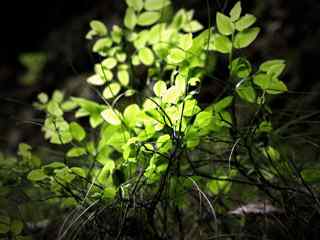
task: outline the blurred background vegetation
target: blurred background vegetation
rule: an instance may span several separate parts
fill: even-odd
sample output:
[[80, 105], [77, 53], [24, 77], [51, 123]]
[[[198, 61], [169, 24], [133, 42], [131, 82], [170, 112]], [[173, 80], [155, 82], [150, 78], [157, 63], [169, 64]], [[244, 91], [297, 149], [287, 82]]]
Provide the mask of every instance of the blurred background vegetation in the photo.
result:
[[[104, 21], [107, 25], [122, 24], [121, 20], [125, 10], [125, 3], [121, 1], [103, 0], [56, 1], [44, 2], [24, 2], [12, 0], [7, 2], [1, 6], [0, 23], [2, 35], [0, 46], [0, 144], [1, 148], [9, 152], [15, 151], [18, 143], [24, 140], [36, 145], [42, 142], [40, 127], [30, 122], [40, 116], [30, 106], [40, 91], [51, 92], [55, 89], [64, 89], [67, 95], [86, 95], [90, 94], [83, 80], [92, 70], [96, 58], [91, 54], [89, 44], [85, 39], [85, 35], [89, 28], [88, 24], [91, 19], [98, 19]], [[286, 60], [288, 65], [284, 78], [290, 91], [274, 101], [274, 107], [279, 110], [277, 117], [277, 121], [282, 124], [289, 120], [298, 118], [300, 114], [313, 114], [319, 107], [319, 98], [320, 84], [318, 80], [318, 60], [320, 56], [320, 49], [318, 44], [320, 40], [320, 2], [316, 0], [295, 1], [283, 0], [245, 0], [241, 2], [245, 9], [257, 16], [258, 23], [262, 28], [262, 32], [254, 45], [249, 48], [247, 55], [257, 64], [269, 58], [282, 58]], [[200, 20], [206, 27], [209, 23], [208, 13], [212, 18], [216, 11], [226, 11], [236, 2], [225, 0], [174, 0], [175, 8], [195, 9], [195, 18]], [[202, 94], [205, 102], [213, 99], [219, 89], [214, 82], [208, 82]], [[318, 134], [317, 120], [312, 125], [308, 124], [308, 129], [302, 124], [301, 126], [305, 134]], [[216, 74], [222, 71], [217, 64]]]

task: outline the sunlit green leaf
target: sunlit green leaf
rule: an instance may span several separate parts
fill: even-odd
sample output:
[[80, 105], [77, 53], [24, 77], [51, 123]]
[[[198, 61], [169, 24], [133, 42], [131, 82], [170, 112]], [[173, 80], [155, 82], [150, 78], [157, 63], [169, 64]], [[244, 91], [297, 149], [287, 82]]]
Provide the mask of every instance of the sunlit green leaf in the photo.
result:
[[200, 22], [199, 22], [195, 20], [188, 22], [183, 26], [183, 30], [186, 32], [188, 32], [192, 33], [197, 32], [203, 29], [203, 27]]
[[107, 29], [104, 23], [100, 21], [96, 20], [93, 20], [90, 22], [90, 26], [98, 35], [103, 36], [107, 34]]
[[256, 21], [256, 17], [254, 15], [250, 14], [246, 14], [246, 15], [242, 17], [235, 23], [235, 27], [238, 31], [242, 31], [248, 28], [253, 25]]
[[84, 129], [83, 129], [81, 125], [76, 122], [72, 122], [69, 124], [70, 132], [73, 138], [80, 142], [81, 141], [86, 137], [86, 133]]
[[126, 0], [127, 5], [133, 8], [137, 11], [141, 11], [143, 7], [143, 0]]
[[231, 10], [229, 14], [232, 21], [234, 21], [238, 20], [240, 16], [242, 11], [241, 3], [242, 2], [238, 1]]
[[185, 59], [186, 55], [186, 52], [185, 51], [178, 48], [172, 48], [169, 52], [169, 54], [167, 58], [169, 63], [173, 64], [177, 64], [181, 62]]
[[98, 75], [96, 74], [93, 75], [86, 79], [88, 80], [86, 80], [89, 84], [93, 85], [100, 86], [105, 84], [106, 80], [105, 80]]
[[215, 34], [212, 36], [212, 40], [210, 42], [210, 49], [213, 50], [223, 53], [230, 53], [232, 49], [232, 43], [229, 39], [229, 38], [220, 34]]
[[75, 147], [71, 148], [67, 153], [66, 156], [71, 158], [74, 157], [79, 157], [85, 155], [86, 155], [87, 152], [86, 151], [83, 147]]
[[161, 15], [160, 14], [159, 12], [151, 11], [146, 11], [148, 12], [144, 12], [138, 16], [137, 24], [141, 26], [147, 26], [151, 25], [155, 23], [159, 20]]
[[129, 80], [129, 74], [127, 70], [121, 70], [117, 72], [117, 77], [122, 86], [128, 86], [130, 78]]
[[153, 50], [149, 50], [151, 49], [146, 47], [141, 49], [140, 49], [138, 53], [139, 58], [141, 62], [145, 65], [149, 66], [153, 64], [154, 60], [154, 55], [152, 51]]
[[216, 16], [216, 22], [218, 30], [220, 33], [227, 36], [232, 34], [234, 31], [234, 25], [229, 17], [219, 12], [218, 12]]
[[117, 110], [108, 108], [107, 109], [101, 112], [101, 115], [103, 119], [112, 125], [119, 125], [121, 124], [121, 120], [119, 116], [120, 114]]
[[115, 58], [111, 57], [110, 57], [106, 59], [101, 62], [102, 66], [106, 67], [108, 69], [113, 69], [117, 64], [117, 60]]
[[163, 81], [160, 80], [156, 82], [153, 88], [153, 90], [156, 96], [161, 97], [166, 93], [167, 89], [166, 83]]
[[137, 17], [135, 11], [134, 12], [133, 8], [127, 8], [124, 19], [124, 25], [129, 29], [133, 30], [135, 26], [137, 23]]
[[234, 47], [239, 49], [240, 48], [244, 48], [249, 46], [257, 37], [260, 31], [260, 28], [256, 27], [252, 28], [250, 28], [236, 34], [234, 41]]
[[145, 0], [145, 3], [144, 8], [149, 11], [158, 10], [159, 10], [169, 5], [170, 5], [170, 0]]
[[121, 85], [119, 83], [115, 82], [112, 83], [108, 85], [107, 86], [104, 90], [102, 94], [104, 98], [109, 99], [114, 97], [117, 96], [121, 89]]

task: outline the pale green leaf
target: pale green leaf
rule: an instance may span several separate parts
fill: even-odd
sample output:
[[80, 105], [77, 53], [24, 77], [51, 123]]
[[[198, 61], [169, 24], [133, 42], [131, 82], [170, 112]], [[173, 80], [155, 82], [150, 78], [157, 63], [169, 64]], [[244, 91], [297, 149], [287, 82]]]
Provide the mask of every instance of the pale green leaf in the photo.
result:
[[81, 141], [86, 137], [86, 133], [84, 129], [83, 129], [81, 125], [76, 122], [71, 122], [69, 125], [70, 132], [73, 138], [80, 142]]
[[179, 36], [178, 47], [184, 50], [187, 50], [191, 48], [192, 46], [192, 42], [193, 42], [192, 38], [192, 34], [190, 33], [188, 34], [184, 34]]
[[97, 74], [95, 74], [93, 75], [89, 77], [88, 77], [86, 81], [90, 84], [92, 85], [99, 86], [104, 85], [106, 81]]
[[232, 34], [234, 31], [234, 25], [231, 20], [230, 18], [223, 14], [219, 12], [218, 12], [216, 16], [216, 22], [218, 30], [220, 33], [227, 36]]
[[166, 83], [163, 81], [160, 80], [156, 82], [153, 88], [153, 90], [156, 96], [161, 97], [166, 93], [167, 89]]
[[235, 23], [235, 27], [238, 31], [242, 31], [248, 28], [253, 25], [256, 21], [256, 17], [254, 15], [250, 14], [246, 14], [246, 15], [242, 17]]
[[124, 25], [129, 29], [133, 30], [137, 23], [137, 17], [135, 12], [133, 8], [128, 8], [126, 11], [124, 19]]
[[241, 3], [242, 2], [238, 1], [231, 10], [229, 14], [231, 19], [233, 22], [239, 19], [240, 16], [242, 11]]
[[248, 29], [247, 29], [241, 32], [238, 32], [235, 37], [234, 42], [234, 47], [239, 49], [240, 48], [244, 48], [249, 46], [257, 37], [260, 31], [260, 28], [256, 27]]
[[110, 84], [104, 89], [104, 90], [102, 94], [104, 98], [109, 99], [114, 97], [117, 96], [121, 89], [121, 87], [119, 83], [115, 82], [114, 82]]
[[97, 53], [100, 52], [105, 51], [111, 47], [112, 45], [112, 40], [109, 38], [100, 38], [102, 39], [98, 39], [95, 43], [92, 48], [92, 51]]
[[144, 12], [138, 16], [137, 24], [141, 26], [148, 26], [153, 24], [157, 22], [160, 18], [161, 14], [158, 12], [150, 11], [146, 11], [148, 12]]
[[98, 35], [103, 36], [107, 34], [107, 29], [104, 23], [100, 21], [96, 20], [93, 20], [90, 22], [90, 26]]
[[181, 93], [179, 89], [175, 86], [171, 86], [165, 93], [162, 98], [165, 103], [169, 103], [176, 104], [178, 101], [181, 95]]
[[170, 0], [145, 0], [145, 3], [144, 8], [149, 11], [158, 10], [159, 10], [169, 5], [170, 5]]
[[133, 8], [137, 11], [141, 11], [143, 7], [143, 0], [126, 0], [127, 5]]
[[117, 64], [117, 60], [115, 59], [116, 58], [110, 57], [106, 59], [101, 62], [102, 66], [107, 68], [108, 69], [113, 69]]
[[229, 39], [229, 38], [220, 34], [214, 34], [210, 43], [210, 50], [214, 50], [225, 54], [228, 53], [230, 53], [232, 49], [232, 43]]
[[178, 48], [172, 48], [171, 50], [170, 48], [169, 54], [167, 58], [168, 62], [171, 64], [177, 64], [183, 61], [184, 61], [184, 60], [186, 56], [186, 52], [185, 51]]
[[185, 32], [192, 33], [197, 32], [203, 29], [203, 27], [200, 22], [199, 22], [195, 20], [188, 22], [183, 25], [183, 29]]
[[146, 47], [141, 49], [140, 49], [138, 53], [139, 58], [141, 62], [145, 65], [149, 66], [153, 64], [154, 60], [154, 55], [151, 49]]
[[117, 110], [108, 108], [107, 109], [101, 112], [101, 115], [103, 119], [112, 125], [120, 125], [121, 123], [120, 114]]
[[122, 86], [128, 86], [129, 82], [129, 74], [127, 70], [119, 70], [117, 73], [117, 77]]
[[87, 154], [86, 150], [84, 148], [80, 147], [75, 147], [71, 148], [67, 153], [66, 156], [71, 158], [72, 157], [79, 157]]

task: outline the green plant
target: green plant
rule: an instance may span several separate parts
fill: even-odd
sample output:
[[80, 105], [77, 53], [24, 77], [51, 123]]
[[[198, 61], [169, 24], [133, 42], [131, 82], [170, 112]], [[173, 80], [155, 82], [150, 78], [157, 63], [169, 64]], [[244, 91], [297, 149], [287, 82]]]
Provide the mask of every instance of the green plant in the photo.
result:
[[[34, 107], [45, 112], [46, 116], [42, 130], [46, 139], [53, 145], [59, 145], [67, 152], [62, 160], [53, 162], [39, 161], [30, 153], [28, 145], [20, 145], [26, 150], [19, 153], [23, 158], [33, 159], [32, 167], [27, 168], [27, 179], [36, 186], [55, 198], [50, 202], [72, 207], [83, 206], [87, 212], [99, 206], [118, 210], [121, 216], [115, 231], [95, 232], [92, 236], [102, 234], [119, 239], [126, 234], [125, 227], [129, 217], [142, 210], [150, 238], [166, 238], [178, 230], [170, 224], [176, 217], [181, 236], [181, 212], [192, 209], [191, 217], [198, 213], [193, 209], [195, 189], [199, 194], [199, 198], [204, 200], [208, 214], [216, 219], [212, 222], [217, 228], [219, 221], [216, 216], [222, 211], [224, 205], [212, 207], [211, 197], [232, 195], [233, 184], [254, 186], [251, 197], [259, 190], [277, 202], [274, 191], [285, 190], [296, 192], [295, 188], [281, 185], [283, 179], [291, 178], [292, 169], [286, 161], [286, 151], [278, 148], [276, 132], [270, 120], [272, 112], [269, 102], [272, 96], [286, 92], [288, 88], [279, 78], [285, 67], [285, 61], [278, 59], [265, 61], [255, 68], [244, 55], [242, 49], [248, 47], [258, 36], [261, 28], [253, 26], [257, 20], [252, 14], [243, 14], [239, 1], [227, 15], [217, 12], [216, 24], [205, 29], [199, 22], [193, 19], [193, 11], [182, 9], [170, 16], [171, 2], [167, 0], [128, 0], [123, 27], [115, 26], [110, 30], [100, 21], [95, 20], [90, 23], [91, 28], [86, 37], [93, 41], [92, 51], [100, 56], [101, 61], [94, 66], [94, 74], [87, 78], [87, 82], [99, 97], [98, 101], [77, 97], [65, 97], [61, 91], [55, 91], [50, 99], [46, 93], [40, 93]], [[203, 87], [203, 82], [209, 79], [223, 83], [224, 89], [209, 103], [199, 102], [198, 97]], [[214, 63], [220, 57], [228, 59], [228, 72], [225, 79], [217, 79], [214, 74]], [[61, 233], [60, 238], [66, 237], [73, 225], [71, 224]], [[245, 117], [237, 105], [245, 106], [250, 109]], [[175, 216], [168, 220], [168, 215]], [[220, 232], [215, 228], [213, 232]]]

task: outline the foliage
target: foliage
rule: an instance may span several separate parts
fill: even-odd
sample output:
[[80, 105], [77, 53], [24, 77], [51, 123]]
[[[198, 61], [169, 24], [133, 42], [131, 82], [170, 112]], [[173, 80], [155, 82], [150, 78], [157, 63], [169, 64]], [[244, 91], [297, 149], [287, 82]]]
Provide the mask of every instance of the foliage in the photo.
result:
[[[34, 106], [46, 114], [42, 130], [45, 138], [55, 147], [59, 147], [66, 152], [60, 161], [42, 161], [31, 152], [31, 146], [24, 144], [19, 145], [18, 155], [21, 160], [12, 171], [16, 171], [33, 185], [29, 186], [54, 197], [50, 204], [72, 207], [82, 206], [93, 211], [93, 206], [103, 206], [113, 209], [121, 209], [122, 220], [115, 233], [106, 229], [103, 233], [111, 238], [118, 239], [124, 235], [125, 221], [140, 209], [144, 210], [151, 238], [164, 238], [176, 232], [175, 226], [167, 226], [169, 221], [157, 219], [173, 213], [177, 217], [183, 212], [193, 208], [194, 199], [188, 202], [195, 190], [206, 200], [208, 214], [214, 219], [222, 210], [221, 206], [212, 207], [211, 199], [233, 194], [239, 184], [254, 186], [253, 196], [259, 190], [274, 201], [277, 189], [297, 191], [290, 185], [283, 188], [281, 178], [299, 181], [292, 174], [292, 167], [288, 164], [286, 152], [278, 148], [278, 135], [269, 119], [272, 113], [270, 102], [273, 96], [287, 92], [287, 87], [280, 77], [285, 68], [285, 61], [280, 59], [265, 61], [257, 67], [244, 56], [242, 49], [249, 47], [259, 35], [260, 28], [254, 26], [256, 19], [252, 14], [243, 14], [240, 1], [226, 14], [217, 12], [215, 27], [206, 28], [193, 18], [193, 11], [181, 9], [170, 17], [171, 2], [167, 0], [128, 0], [122, 27], [115, 25], [110, 30], [101, 21], [93, 20], [86, 38], [92, 41], [92, 51], [102, 59], [94, 67], [94, 73], [85, 80], [95, 89], [100, 98], [100, 102], [80, 97], [67, 97], [60, 91], [55, 91], [50, 98], [46, 93], [40, 93]], [[228, 59], [228, 73], [224, 81], [225, 89], [212, 102], [204, 104], [198, 98], [205, 80], [213, 78], [210, 63], [220, 57]], [[24, 224], [3, 214], [0, 223], [0, 234], [14, 236], [18, 240]], [[249, 117], [243, 121], [242, 112], [236, 107], [241, 104], [253, 110]], [[3, 177], [2, 187], [14, 176], [8, 171]], [[60, 238], [67, 237], [71, 225], [61, 232]], [[146, 74], [145, 79], [139, 79], [138, 72], [142, 69]], [[318, 178], [305, 171], [309, 182]], [[312, 192], [307, 192], [308, 197], [312, 198]], [[214, 224], [218, 223], [219, 219], [215, 219]]]

